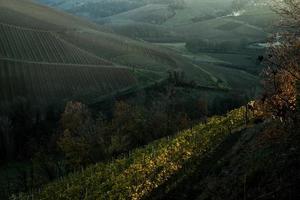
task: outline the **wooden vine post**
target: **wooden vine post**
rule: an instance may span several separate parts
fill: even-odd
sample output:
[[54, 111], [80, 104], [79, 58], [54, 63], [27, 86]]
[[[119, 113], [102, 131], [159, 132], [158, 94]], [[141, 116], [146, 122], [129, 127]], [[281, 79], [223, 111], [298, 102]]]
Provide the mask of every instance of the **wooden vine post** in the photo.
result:
[[244, 115], [245, 123], [246, 127], [248, 125], [249, 117], [248, 119], [249, 113], [249, 105], [248, 103], [245, 107], [245, 117]]
[[297, 81], [296, 84], [296, 115], [298, 116], [296, 116], [298, 121], [300, 121], [300, 81]]

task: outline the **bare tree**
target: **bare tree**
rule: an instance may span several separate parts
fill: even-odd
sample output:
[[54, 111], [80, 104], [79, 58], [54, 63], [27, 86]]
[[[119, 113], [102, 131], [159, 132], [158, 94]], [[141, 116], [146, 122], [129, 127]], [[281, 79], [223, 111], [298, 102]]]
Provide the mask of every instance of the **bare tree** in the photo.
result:
[[282, 18], [280, 22], [281, 27], [285, 29], [286, 31], [299, 35], [300, 19], [300, 0], [272, 0], [271, 2], [271, 6], [275, 12], [281, 16]]

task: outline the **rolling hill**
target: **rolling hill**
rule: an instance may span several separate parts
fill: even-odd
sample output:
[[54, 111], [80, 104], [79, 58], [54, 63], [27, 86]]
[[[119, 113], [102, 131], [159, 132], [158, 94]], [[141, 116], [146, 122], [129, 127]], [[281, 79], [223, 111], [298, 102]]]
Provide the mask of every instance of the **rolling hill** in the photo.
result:
[[[80, 16], [84, 16], [93, 21], [109, 26], [120, 34], [118, 26], [121, 26], [124, 33], [124, 26], [128, 26], [132, 27], [135, 25], [140, 26], [141, 24], [150, 25], [156, 25], [162, 28], [161, 33], [163, 34], [167, 29], [171, 32], [176, 32], [177, 36], [173, 35], [178, 41], [182, 32], [177, 32], [177, 28], [186, 30], [189, 25], [199, 27], [204, 25], [198, 22], [204, 22], [208, 20], [214, 20], [208, 22], [213, 26], [208, 28], [218, 32], [214, 23], [228, 23], [228, 20], [233, 18], [237, 24], [244, 25], [250, 29], [249, 25], [252, 25], [252, 28], [270, 28], [271, 23], [276, 15], [268, 8], [267, 1], [263, 0], [242, 1], [226, 0], [184, 0], [172, 1], [166, 0], [162, 1], [150, 0], [146, 1], [126, 0], [119, 1], [111, 0], [105, 0], [95, 1], [91, 0], [79, 1], [70, 1], [60, 0], [56, 1], [40, 0], [40, 2], [59, 8]], [[207, 26], [206, 24], [205, 28], [197, 29], [200, 37], [208, 32], [202, 32]], [[160, 39], [155, 34], [152, 39]], [[148, 39], [142, 35], [138, 35], [143, 39]], [[101, 16], [94, 16], [96, 11]], [[230, 25], [225, 25], [224, 28], [230, 28]], [[222, 33], [217, 36], [222, 37]], [[129, 35], [129, 31], [125, 35]], [[192, 31], [187, 32], [192, 34]], [[109, 3], [113, 5], [108, 6]]]
[[[193, 80], [196, 77], [193, 72], [197, 71], [200, 75], [199, 69], [210, 77], [210, 82], [223, 87], [240, 90], [245, 90], [245, 84], [255, 88], [259, 88], [259, 73], [262, 67], [255, 61], [264, 49], [256, 49], [248, 48], [253, 44], [265, 42], [270, 35], [275, 31], [272, 26], [278, 18], [267, 5], [267, 1], [263, 0], [244, 1], [224, 0], [193, 0], [171, 1], [139, 1], [141, 4], [133, 4], [138, 1], [132, 0], [123, 0], [118, 5], [118, 11], [114, 10], [114, 6], [105, 8], [111, 11], [110, 13], [102, 16], [95, 16], [91, 4], [98, 8], [104, 5], [103, 3], [117, 3], [114, 1], [82, 1], [78, 4], [69, 0], [68, 9], [66, 6], [66, 1], [61, 0], [59, 4], [48, 1], [46, 3], [77, 15], [83, 15], [101, 25], [101, 27], [117, 34], [126, 36], [138, 40], [152, 42], [160, 48], [166, 48], [173, 53], [182, 55], [188, 62], [192, 62], [194, 65], [186, 65], [184, 70]], [[137, 56], [136, 54], [117, 57], [116, 61], [120, 60], [121, 64], [128, 65], [128, 60], [132, 61], [135, 68], [140, 68], [148, 70], [158, 62], [151, 61], [143, 56]], [[202, 49], [198, 52], [192, 52], [188, 45], [191, 44], [197, 49]], [[147, 65], [142, 65], [137, 61], [142, 58], [147, 61]], [[162, 70], [162, 66], [158, 65], [154, 68], [154, 72]], [[208, 47], [203, 48], [203, 43], [206, 43]], [[209, 61], [204, 61], [206, 57], [210, 57]], [[252, 60], [250, 63], [243, 57]], [[244, 84], [234, 84], [240, 81]], [[222, 56], [221, 63], [218, 57]], [[235, 58], [233, 59], [227, 59], [226, 57]], [[177, 56], [172, 56], [173, 60]]]
[[[115, 75], [117, 80], [120, 73], [104, 72], [103, 67], [113, 70], [122, 70], [128, 78], [128, 84], [124, 83], [124, 87], [120, 85], [116, 87], [109, 87], [114, 77], [105, 79], [108, 88], [98, 92], [102, 98], [126, 89], [133, 91], [167, 78], [169, 71], [179, 70], [184, 72], [188, 81], [194, 81], [203, 88], [228, 89], [247, 91], [259, 87], [259, 66], [254, 62], [246, 62], [242, 64], [226, 58], [230, 54], [219, 55], [225, 52], [203, 52], [197, 55], [191, 52], [184, 46], [187, 41], [200, 38], [208, 41], [219, 42], [223, 45], [230, 43], [245, 45], [265, 40], [269, 33], [263, 26], [264, 22], [260, 24], [250, 20], [252, 15], [260, 16], [261, 11], [249, 6], [244, 14], [239, 16], [234, 16], [230, 14], [231, 1], [199, 1], [189, 0], [175, 6], [174, 1], [141, 1], [140, 5], [101, 18], [103, 24], [99, 25], [76, 16], [26, 0], [0, 0], [0, 61], [6, 65], [8, 61], [21, 64], [27, 68], [29, 62], [36, 66], [47, 66], [52, 65], [64, 67], [69, 70], [73, 70], [69, 66], [91, 69], [98, 68], [111, 77]], [[87, 83], [79, 89], [63, 97], [64, 101], [73, 98], [84, 100], [79, 94], [85, 89], [84, 97], [89, 90], [89, 96], [95, 96], [94, 100], [87, 98], [85, 103], [94, 102], [101, 98], [93, 93], [96, 87], [92, 88], [91, 84]], [[51, 5], [66, 9], [65, 3], [80, 7], [93, 1], [82, 1], [79, 5], [77, 1], [52, 2], [48, 1]], [[253, 61], [259, 53], [244, 52], [240, 52], [240, 57], [250, 57]], [[78, 77], [74, 76], [65, 86], [71, 87], [73, 80]], [[102, 76], [97, 77], [91, 77], [102, 84]], [[224, 58], [219, 63], [218, 55]], [[171, 42], [171, 49], [165, 42]], [[205, 61], [205, 57], [210, 57], [209, 62]], [[157, 43], [151, 44], [143, 39]], [[243, 84], [235, 84], [242, 80]], [[11, 81], [14, 75], [10, 73]], [[10, 96], [8, 93], [1, 96]], [[127, 1], [133, 3], [138, 1]], [[32, 99], [39, 99], [39, 96]], [[37, 72], [32, 72], [37, 76]], [[14, 91], [13, 93], [21, 95]]]
[[[186, 72], [187, 78], [196, 81], [203, 86], [215, 87], [216, 85], [213, 79], [201, 69], [197, 68], [188, 60], [170, 50], [158, 47], [145, 42], [140, 42], [115, 34], [103, 27], [63, 12], [25, 0], [0, 0], [0, 47], [1, 77], [5, 77], [6, 88], [2, 88], [1, 103], [5, 104], [12, 101], [18, 96], [27, 98], [29, 95], [32, 103], [38, 105], [46, 99], [51, 103], [53, 99], [62, 100], [79, 99], [86, 103], [94, 102], [101, 97], [139, 86], [144, 87], [144, 83], [150, 84], [167, 78], [169, 70], [181, 70]], [[41, 89], [32, 86], [40, 87], [41, 81], [45, 79], [47, 84], [40, 93]], [[56, 87], [58, 83], [64, 86], [62, 90], [64, 94]], [[27, 74], [31, 74], [32, 80], [23, 79]], [[49, 90], [55, 98], [46, 98]], [[53, 78], [58, 73], [65, 74], [57, 77], [57, 81]], [[80, 85], [73, 86], [76, 79]], [[90, 98], [82, 98], [87, 95]], [[21, 91], [25, 86], [26, 90]], [[56, 71], [62, 67], [61, 71]], [[48, 78], [46, 73], [50, 73]], [[27, 83], [32, 85], [27, 87]]]
[[91, 102], [98, 98], [132, 87], [136, 85], [136, 80], [132, 73], [122, 67], [115, 67], [115, 65], [60, 38], [58, 32], [70, 31], [75, 28], [87, 30], [96, 30], [97, 26], [89, 23], [85, 23], [78, 18], [33, 3], [28, 1], [1, 1], [0, 8], [6, 12], [1, 12], [0, 25], [0, 36], [1, 90], [1, 105], [8, 108], [7, 104], [11, 103], [20, 98], [26, 99], [33, 107], [41, 107], [45, 108], [51, 104], [58, 104], [71, 99], [81, 99], [86, 102]]
[[[112, 29], [122, 34], [122, 30], [124, 31], [124, 26], [134, 27], [134, 25], [140, 28], [140, 24], [151, 25], [155, 25], [156, 34], [153, 34], [153, 38], [149, 38], [149, 36], [140, 34], [140, 38], [152, 41], [156, 40], [158, 43], [161, 37], [157, 37], [158, 32], [160, 32], [162, 38], [164, 33], [173, 33], [168, 36], [173, 38], [168, 40], [181, 41], [186, 41], [187, 38], [194, 37], [206, 39], [208, 35], [211, 38], [225, 41], [230, 40], [233, 38], [245, 38], [250, 42], [254, 40], [264, 40], [270, 31], [270, 27], [277, 17], [265, 4], [260, 4], [250, 1], [237, 11], [233, 7], [232, 0], [223, 1], [217, 0], [208, 1], [206, 0], [186, 0], [184, 6], [179, 8], [174, 8], [162, 3], [150, 4], [104, 18], [98, 21], [112, 27]], [[124, 35], [129, 35], [130, 31], [128, 30]], [[122, 29], [118, 28], [120, 25]], [[159, 31], [159, 26], [161, 30]]]
[[[247, 40], [248, 43], [252, 43], [258, 41], [264, 41], [268, 35], [262, 28], [258, 27], [236, 20], [232, 17], [220, 17], [222, 18], [217, 18], [200, 22], [193, 23], [186, 25], [181, 26], [177, 28], [176, 32], [180, 33], [183, 37], [188, 38], [198, 38], [205, 39], [216, 42], [221, 41], [227, 41], [243, 40]], [[191, 30], [188, 32], [184, 31], [186, 30]]]

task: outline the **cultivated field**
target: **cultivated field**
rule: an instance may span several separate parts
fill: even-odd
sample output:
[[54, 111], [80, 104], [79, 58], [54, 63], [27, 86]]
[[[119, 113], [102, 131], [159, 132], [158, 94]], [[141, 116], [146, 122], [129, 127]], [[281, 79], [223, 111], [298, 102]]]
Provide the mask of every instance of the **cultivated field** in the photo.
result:
[[21, 60], [40, 62], [55, 63], [78, 64], [105, 65], [110, 65], [110, 63], [99, 58], [95, 56], [90, 53], [84, 51], [75, 46], [60, 39], [53, 32], [47, 31], [43, 31], [33, 30], [5, 24], [0, 24], [0, 53], [3, 57]]
[[20, 97], [27, 99], [33, 105], [40, 106], [38, 105], [46, 106], [53, 103], [58, 103], [62, 100], [81, 100], [84, 102], [89, 103], [107, 95], [125, 90], [136, 85], [137, 84], [136, 80], [128, 70], [121, 68], [102, 67], [78, 65], [77, 66], [58, 64], [41, 64], [21, 62], [11, 61], [0, 59], [0, 92], [1, 96], [0, 101], [2, 105], [6, 105], [6, 103], [12, 102]]

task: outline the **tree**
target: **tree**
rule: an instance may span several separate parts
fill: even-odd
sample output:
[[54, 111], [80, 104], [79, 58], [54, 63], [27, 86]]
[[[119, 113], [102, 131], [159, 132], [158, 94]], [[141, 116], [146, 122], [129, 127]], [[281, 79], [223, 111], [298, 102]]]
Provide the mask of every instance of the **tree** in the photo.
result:
[[[264, 58], [266, 66], [267, 66], [263, 73], [264, 81], [264, 92], [263, 99], [267, 113], [271, 113], [272, 117], [278, 118], [285, 121], [289, 121], [294, 118], [294, 114], [296, 107], [296, 88], [295, 86], [296, 82], [300, 80], [300, 40], [298, 35], [300, 22], [300, 0], [285, 0], [281, 1], [273, 0], [273, 9], [283, 17], [281, 24], [285, 31], [280, 34], [281, 39], [280, 44], [275, 44], [270, 47], [265, 58]], [[278, 33], [276, 37], [278, 41]]]
[[58, 146], [63, 153], [70, 167], [74, 169], [84, 166], [92, 162], [91, 154], [90, 153], [94, 143], [97, 141], [95, 134], [96, 133], [94, 123], [91, 117], [91, 115], [87, 107], [83, 104], [79, 102], [68, 102], [66, 106], [65, 110], [61, 118], [62, 129], [62, 133], [59, 138], [57, 142]]
[[280, 22], [281, 27], [286, 31], [296, 33], [299, 37], [300, 17], [300, 1], [298, 0], [273, 0], [271, 3], [273, 10], [277, 13], [282, 17], [282, 20]]
[[131, 149], [140, 145], [142, 145], [149, 141], [150, 134], [146, 134], [144, 129], [145, 123], [145, 116], [142, 109], [136, 106], [132, 106], [122, 101], [116, 103], [114, 110], [113, 118], [111, 124], [111, 143], [110, 150], [112, 154], [117, 154], [129, 151]]
[[60, 138], [58, 142], [58, 145], [64, 154], [70, 168], [77, 169], [89, 163], [90, 163], [90, 153], [89, 155], [90, 149], [90, 145], [86, 139], [85, 137], [75, 136], [68, 130], [65, 130]]
[[0, 117], [0, 143], [1, 157], [3, 156], [4, 158], [9, 160], [14, 158], [15, 148], [15, 140], [14, 135], [12, 131], [12, 124], [11, 120], [7, 117]]
[[75, 102], [71, 101], [66, 104], [65, 110], [61, 117], [61, 122], [63, 130], [68, 130], [72, 132], [76, 131], [78, 129], [83, 125], [88, 122], [91, 118], [91, 115], [87, 107], [83, 104], [79, 102]]
[[292, 117], [296, 104], [296, 90], [295, 86], [296, 82], [300, 80], [300, 41], [296, 41], [292, 39], [287, 41], [286, 41], [280, 46], [271, 48], [268, 53], [269, 54], [265, 61], [267, 68], [263, 71], [264, 79], [264, 95], [267, 111], [267, 112], [271, 112], [274, 117], [278, 117], [283, 120]]

